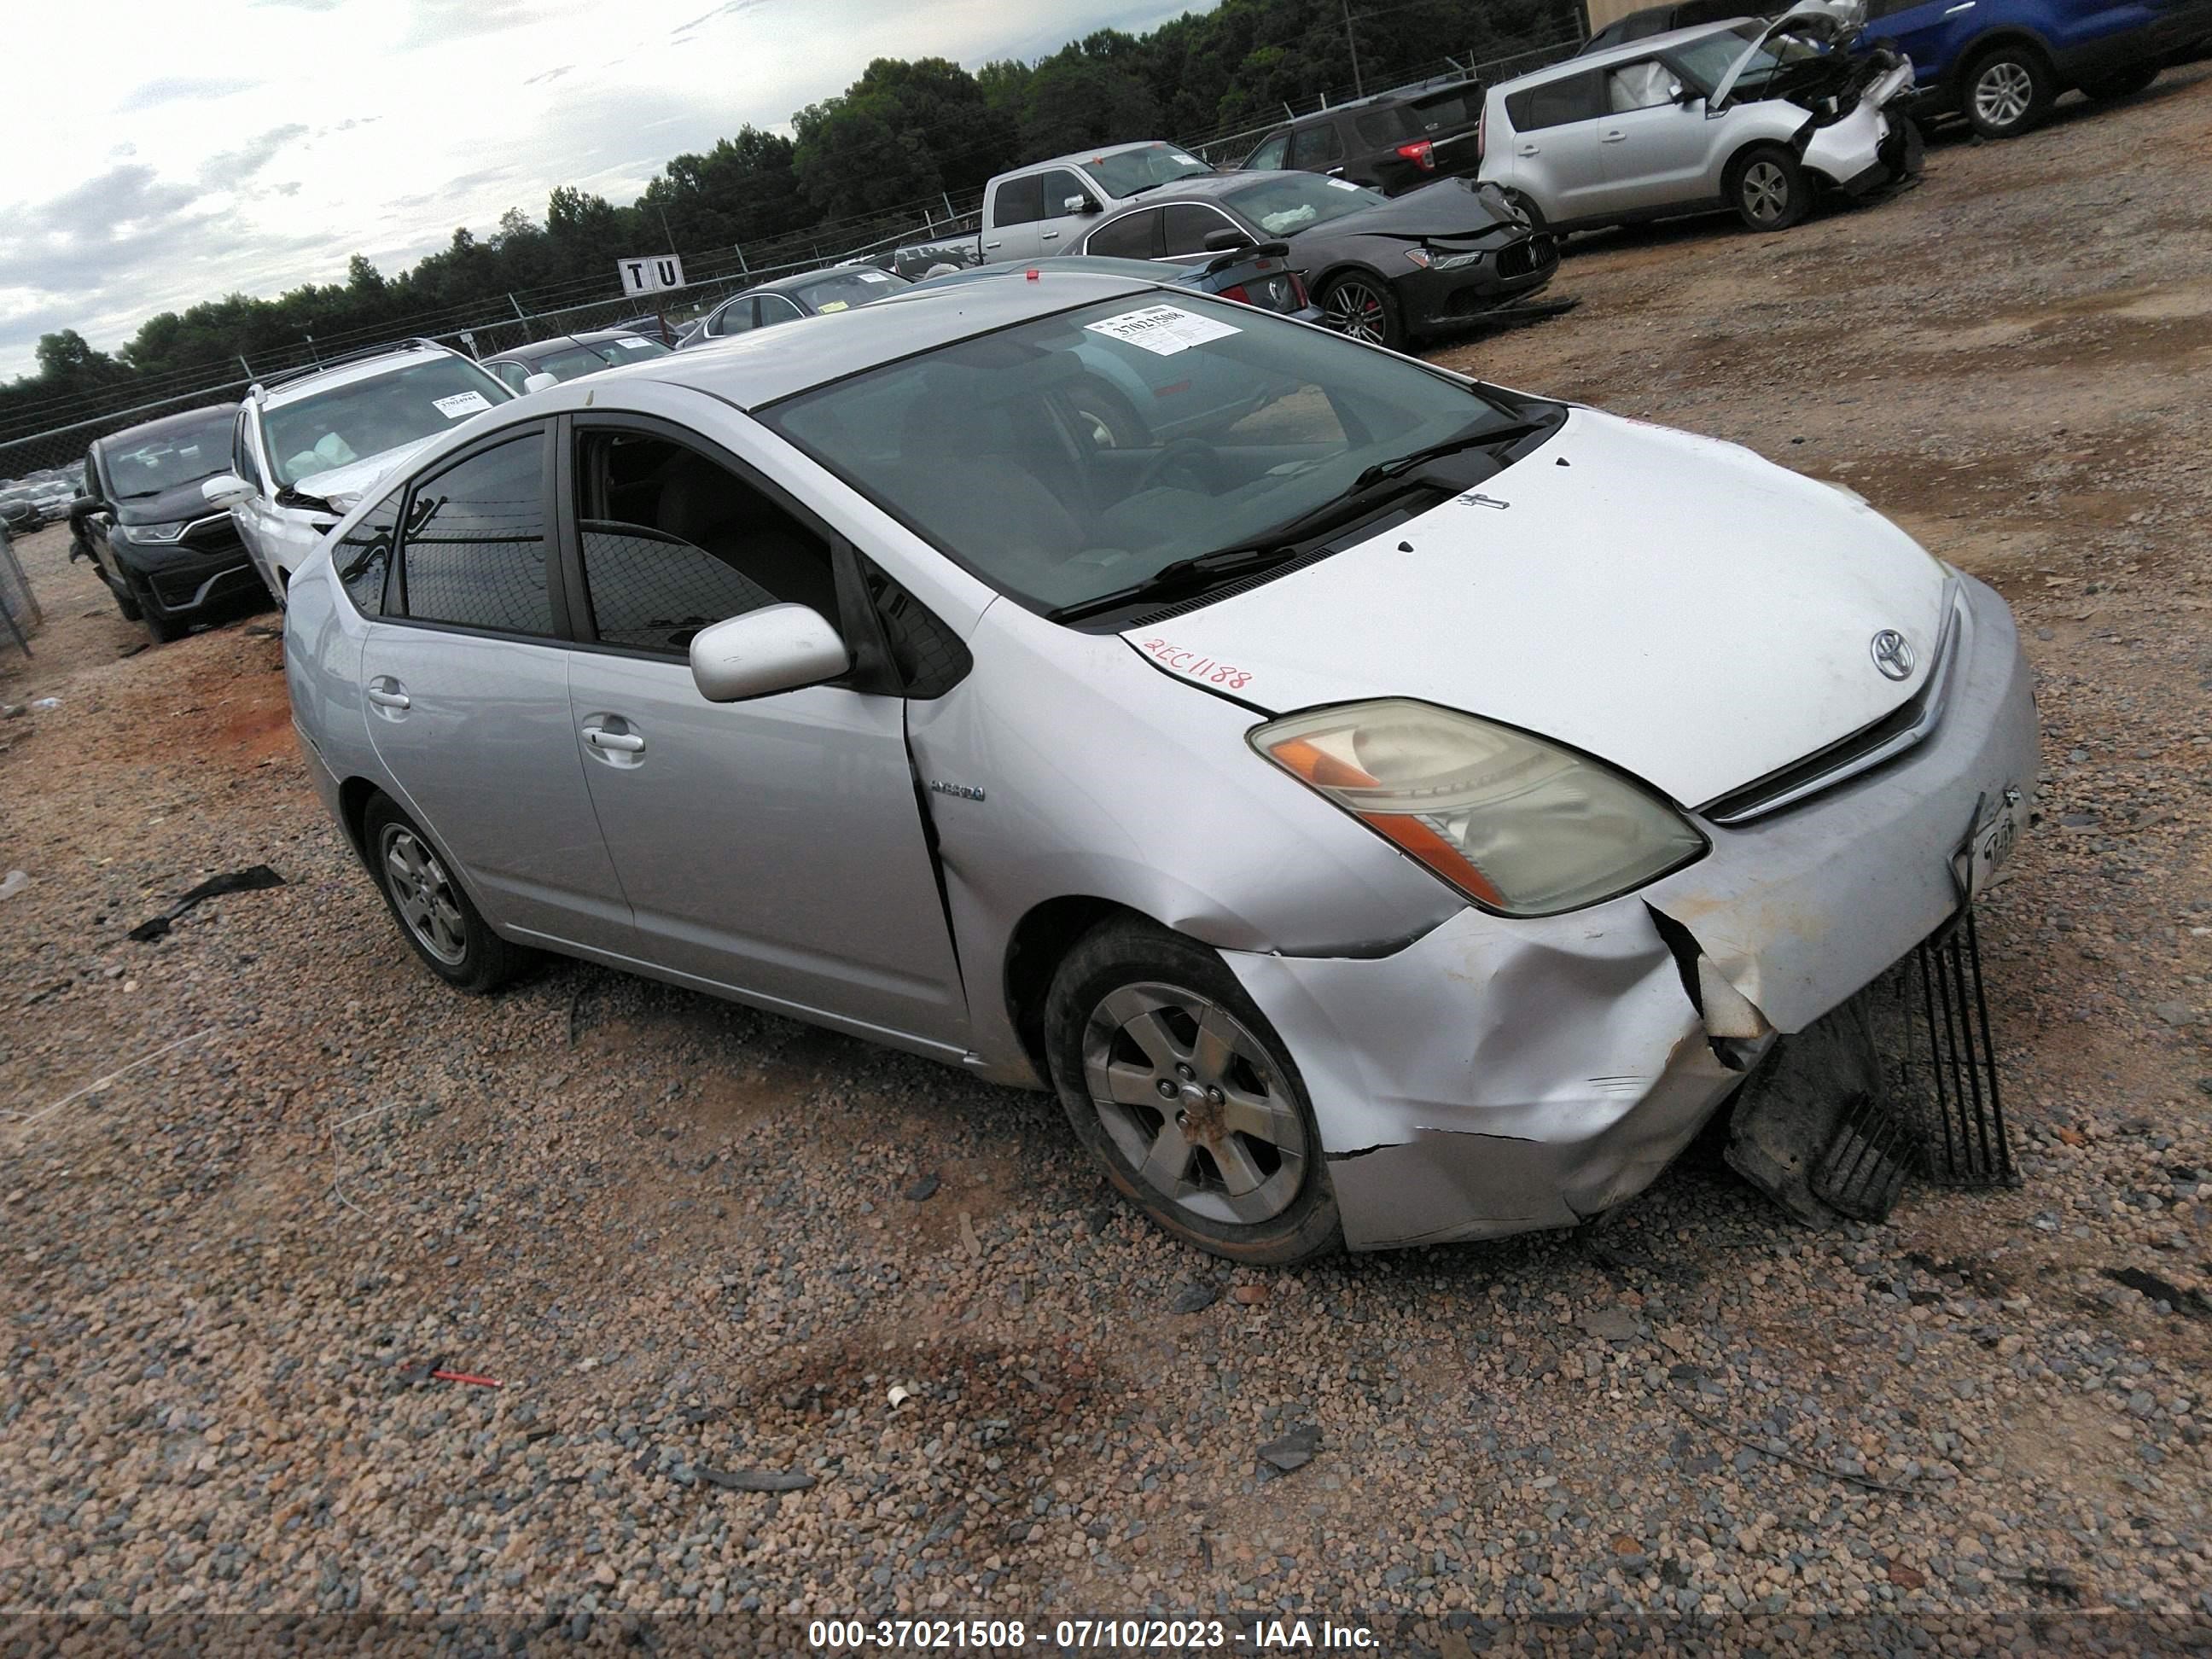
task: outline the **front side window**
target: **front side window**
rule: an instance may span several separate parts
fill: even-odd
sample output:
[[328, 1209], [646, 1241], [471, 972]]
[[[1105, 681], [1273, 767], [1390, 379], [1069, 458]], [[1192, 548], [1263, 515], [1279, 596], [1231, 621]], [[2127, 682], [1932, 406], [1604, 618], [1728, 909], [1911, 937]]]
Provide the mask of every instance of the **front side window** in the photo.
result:
[[[1048, 220], [1064, 217], [1081, 210], [1079, 201], [1094, 199], [1079, 176], [1069, 171], [1056, 170], [1043, 174], [1040, 181], [1043, 199], [1042, 217]], [[1071, 201], [1079, 201], [1079, 205], [1072, 210], [1066, 204]]]
[[710, 337], [726, 337], [749, 331], [754, 325], [755, 296], [744, 295], [726, 304], [709, 317], [705, 331]]
[[526, 380], [535, 370], [526, 365], [514, 362], [503, 360], [486, 362], [483, 367], [497, 377], [514, 392], [519, 394], [524, 391]]
[[1674, 76], [1666, 64], [1656, 59], [1649, 59], [1614, 68], [1607, 76], [1608, 104], [1613, 113], [1626, 113], [1670, 104]]
[[1225, 192], [1223, 198], [1247, 218], [1257, 223], [1271, 236], [1291, 236], [1310, 228], [1385, 203], [1387, 199], [1376, 191], [1340, 180], [1294, 173], [1275, 175]]
[[1223, 213], [1207, 204], [1180, 203], [1167, 204], [1164, 210], [1164, 253], [1168, 257], [1191, 256], [1206, 252], [1206, 237], [1217, 232], [1240, 228]]
[[1755, 21], [1699, 37], [1672, 49], [1668, 55], [1683, 71], [1686, 80], [1710, 97], [1739, 60], [1749, 57], [1731, 93], [1740, 101], [1765, 84], [1787, 59], [1806, 55], [1808, 49], [1784, 37], [1759, 45], [1766, 26]]
[[1091, 158], [1085, 165], [1097, 186], [1116, 200], [1187, 177], [1212, 171], [1207, 165], [1188, 153], [1167, 143], [1152, 143], [1112, 155]]
[[757, 296], [757, 304], [760, 327], [768, 327], [797, 320], [804, 314], [790, 300], [780, 294], [766, 294]]
[[[1460, 380], [1250, 308], [1181, 293], [1101, 301], [943, 347], [790, 398], [761, 412], [769, 425], [984, 580], [1039, 610], [1079, 605], [1144, 580], [1178, 559], [1263, 541], [1274, 529], [1344, 497], [1367, 468], [1432, 444], [1511, 423], [1503, 407]], [[1173, 418], [1172, 442], [1146, 424]]]
[[472, 456], [415, 487], [400, 556], [401, 603], [394, 611], [412, 619], [523, 635], [550, 636], [555, 632], [547, 585], [543, 434], [534, 431]]
[[625, 430], [586, 430], [579, 434], [576, 462], [577, 508], [586, 586], [597, 635], [602, 643], [681, 657], [701, 627], [784, 601], [810, 605], [836, 626], [839, 617], [829, 548], [820, 538], [728, 466], [662, 437]]
[[1089, 255], [1145, 260], [1158, 257], [1160, 251], [1159, 234], [1162, 214], [1157, 208], [1133, 211], [1099, 227], [1086, 240], [1083, 251]]
[[1267, 139], [1247, 157], [1243, 168], [1248, 171], [1266, 171], [1280, 170], [1285, 167], [1290, 138], [1289, 133], [1279, 133]]
[[1310, 170], [1324, 168], [1341, 160], [1345, 153], [1342, 141], [1333, 122], [1326, 122], [1299, 131], [1294, 137], [1291, 149], [1291, 166], [1295, 168]]
[[406, 486], [401, 485], [361, 516], [338, 539], [332, 552], [333, 567], [355, 607], [364, 616], [375, 617], [383, 612], [386, 579]]
[[515, 395], [503, 383], [471, 359], [441, 352], [399, 369], [342, 385], [262, 411], [274, 482], [281, 488], [429, 437]]

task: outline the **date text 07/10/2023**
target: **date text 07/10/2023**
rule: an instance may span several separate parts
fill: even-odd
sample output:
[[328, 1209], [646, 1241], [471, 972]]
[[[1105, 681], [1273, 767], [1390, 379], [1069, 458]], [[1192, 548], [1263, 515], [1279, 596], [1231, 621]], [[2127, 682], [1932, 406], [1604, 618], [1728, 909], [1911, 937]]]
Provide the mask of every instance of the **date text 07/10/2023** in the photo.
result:
[[1240, 1626], [1222, 1620], [1064, 1619], [1031, 1625], [1024, 1620], [900, 1619], [815, 1620], [808, 1626], [809, 1645], [816, 1649], [942, 1650], [978, 1648], [994, 1651], [1023, 1648], [1032, 1642], [1063, 1651], [1201, 1651], [1230, 1649], [1250, 1652], [1362, 1651], [1379, 1649], [1379, 1638], [1364, 1625], [1300, 1618], [1261, 1620]]

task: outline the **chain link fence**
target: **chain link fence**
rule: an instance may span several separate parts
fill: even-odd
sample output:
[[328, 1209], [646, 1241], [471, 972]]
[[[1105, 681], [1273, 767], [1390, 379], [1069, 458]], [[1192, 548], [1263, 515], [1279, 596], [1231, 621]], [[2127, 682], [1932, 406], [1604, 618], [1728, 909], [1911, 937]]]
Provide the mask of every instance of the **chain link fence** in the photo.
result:
[[[487, 357], [550, 336], [627, 325], [672, 342], [687, 325], [735, 293], [780, 276], [890, 252], [900, 246], [971, 236], [980, 229], [983, 191], [979, 188], [827, 223], [726, 252], [686, 256], [687, 286], [643, 298], [585, 296], [599, 281], [591, 277], [496, 301], [471, 302], [331, 338], [307, 338], [295, 350], [251, 365], [240, 359], [240, 374], [160, 397], [133, 396], [129, 406], [101, 408], [96, 397], [50, 411], [62, 417], [40, 430], [0, 440], [0, 477], [79, 463], [94, 440], [169, 413], [238, 399], [259, 378], [312, 366], [325, 356], [388, 340], [427, 337]], [[1486, 61], [1447, 56], [1397, 75], [1369, 97], [1466, 82], [1492, 84], [1572, 56], [1583, 42], [1571, 36]], [[1356, 88], [1338, 87], [1284, 106], [1285, 116], [1182, 142], [1180, 146], [1214, 166], [1234, 165], [1284, 119], [1357, 100]]]

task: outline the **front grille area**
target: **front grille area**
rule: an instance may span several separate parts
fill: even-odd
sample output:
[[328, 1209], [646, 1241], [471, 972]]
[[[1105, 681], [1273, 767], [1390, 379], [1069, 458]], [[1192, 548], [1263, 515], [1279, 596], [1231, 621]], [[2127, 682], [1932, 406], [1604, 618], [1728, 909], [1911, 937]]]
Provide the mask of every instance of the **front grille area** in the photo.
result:
[[1508, 245], [1497, 254], [1496, 269], [1501, 280], [1510, 281], [1530, 276], [1556, 264], [1559, 257], [1553, 239], [1548, 236], [1532, 236]]

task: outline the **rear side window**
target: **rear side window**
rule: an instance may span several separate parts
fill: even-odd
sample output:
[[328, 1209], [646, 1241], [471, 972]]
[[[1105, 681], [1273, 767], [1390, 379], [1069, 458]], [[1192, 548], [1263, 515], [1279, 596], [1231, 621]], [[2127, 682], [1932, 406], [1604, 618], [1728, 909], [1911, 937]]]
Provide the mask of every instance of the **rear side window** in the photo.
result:
[[1510, 94], [1506, 100], [1507, 112], [1516, 131], [1524, 133], [1598, 118], [1605, 112], [1604, 76], [1602, 70], [1589, 70], [1562, 76]]
[[1009, 227], [1034, 222], [1044, 216], [1044, 183], [1042, 175], [1033, 175], [1006, 181], [1000, 185], [994, 202], [992, 222], [998, 227]]
[[1291, 167], [1301, 170], [1319, 170], [1341, 160], [1345, 154], [1342, 141], [1333, 121], [1298, 131], [1293, 137], [1291, 151]]
[[382, 614], [388, 571], [404, 491], [403, 484], [362, 516], [338, 540], [333, 550], [333, 565], [353, 605], [364, 616], [374, 617]]
[[1164, 253], [1170, 257], [1206, 252], [1205, 238], [1214, 232], [1239, 229], [1232, 221], [1213, 207], [1198, 204], [1170, 204], [1164, 208]]
[[401, 556], [400, 613], [412, 619], [530, 636], [550, 636], [554, 630], [547, 586], [543, 434], [536, 431], [476, 454], [416, 487]]
[[1158, 256], [1161, 210], [1148, 209], [1129, 214], [1098, 228], [1086, 240], [1084, 252], [1091, 255], [1149, 260]]
[[1480, 89], [1471, 88], [1462, 91], [1442, 94], [1418, 100], [1404, 108], [1417, 137], [1474, 125], [1479, 115]]

